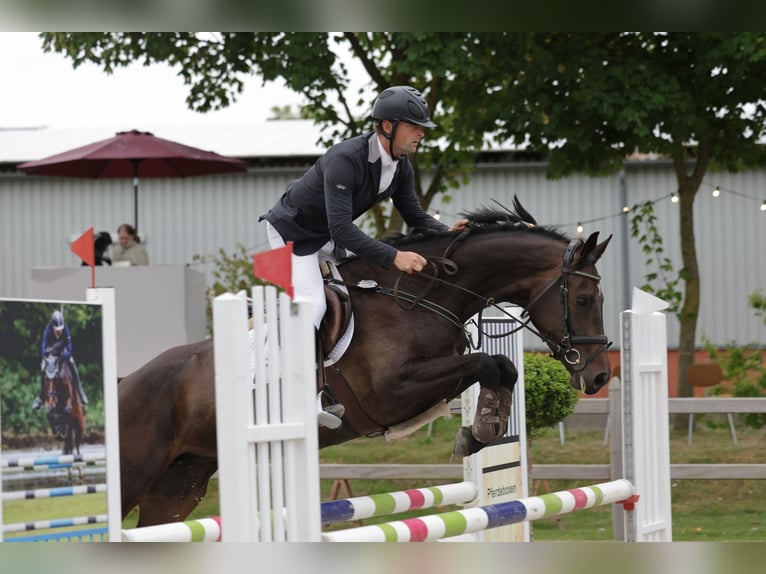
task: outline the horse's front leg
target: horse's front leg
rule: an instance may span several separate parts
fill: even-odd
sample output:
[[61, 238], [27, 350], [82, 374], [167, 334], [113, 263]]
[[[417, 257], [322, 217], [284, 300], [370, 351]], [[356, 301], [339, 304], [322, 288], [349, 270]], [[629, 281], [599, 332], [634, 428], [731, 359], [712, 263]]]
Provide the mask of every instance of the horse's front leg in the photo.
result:
[[[465, 456], [479, 450], [505, 433], [511, 408], [512, 392], [518, 377], [518, 371], [508, 357], [501, 355], [489, 355], [485, 353], [472, 353], [454, 357], [413, 361], [401, 374], [401, 380], [418, 381], [417, 390], [420, 396], [431, 396], [448, 400], [458, 395], [475, 383], [479, 383], [481, 387], [476, 407], [476, 414], [472, 427], [462, 427], [456, 440], [454, 455]], [[424, 385], [430, 385], [432, 389], [424, 389]], [[402, 392], [408, 389], [404, 386]]]

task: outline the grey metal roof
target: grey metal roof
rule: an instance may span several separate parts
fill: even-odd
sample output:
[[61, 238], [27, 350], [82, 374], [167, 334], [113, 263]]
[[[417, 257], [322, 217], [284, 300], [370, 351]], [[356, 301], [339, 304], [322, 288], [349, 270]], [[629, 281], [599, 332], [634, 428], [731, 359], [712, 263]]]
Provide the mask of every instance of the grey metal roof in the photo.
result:
[[40, 159], [114, 136], [116, 132], [134, 129], [151, 132], [156, 136], [227, 156], [242, 158], [255, 157], [280, 157], [320, 155], [326, 149], [317, 145], [321, 130], [312, 120], [275, 120], [271, 121], [213, 125], [208, 124], [190, 125], [172, 125], [162, 126], [118, 125], [102, 127], [66, 128], [45, 127], [11, 128], [0, 127], [0, 164], [12, 164]]

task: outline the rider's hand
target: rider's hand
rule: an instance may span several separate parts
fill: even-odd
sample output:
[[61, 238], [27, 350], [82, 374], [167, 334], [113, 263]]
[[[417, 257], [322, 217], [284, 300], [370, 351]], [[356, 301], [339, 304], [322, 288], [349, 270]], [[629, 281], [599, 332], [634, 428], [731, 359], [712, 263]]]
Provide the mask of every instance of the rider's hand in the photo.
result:
[[426, 259], [418, 253], [407, 251], [398, 251], [394, 260], [394, 266], [399, 270], [409, 274], [422, 271], [426, 264]]
[[453, 225], [449, 230], [450, 231], [454, 231], [463, 230], [469, 227], [469, 221], [466, 219], [461, 219], [456, 222]]

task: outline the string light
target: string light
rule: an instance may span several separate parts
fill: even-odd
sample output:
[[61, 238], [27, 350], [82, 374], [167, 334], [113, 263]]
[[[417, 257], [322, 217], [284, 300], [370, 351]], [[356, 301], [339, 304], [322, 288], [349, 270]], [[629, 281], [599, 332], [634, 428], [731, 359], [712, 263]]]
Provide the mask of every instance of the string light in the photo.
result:
[[[720, 197], [720, 193], [726, 193], [750, 200], [760, 202], [759, 208], [761, 212], [766, 212], [766, 200], [762, 200], [753, 196], [733, 190], [724, 188], [718, 185], [712, 185], [702, 181], [702, 186], [706, 186], [714, 190], [710, 193], [715, 197]], [[585, 225], [599, 222], [615, 218], [635, 210], [639, 205], [630, 206], [626, 205], [622, 207], [620, 212], [616, 214], [602, 216], [586, 220], [581, 220], [576, 223], [576, 229], [578, 234], [582, 233]], [[668, 194], [650, 201], [653, 205], [670, 198], [673, 203], [678, 203], [679, 198], [676, 192]], [[434, 217], [438, 219], [441, 216], [439, 210], [436, 210]], [[565, 227], [571, 227], [573, 223], [561, 224]], [[456, 214], [450, 214], [452, 217]]]
[[441, 212], [437, 209], [433, 217], [437, 220], [440, 220], [441, 216], [440, 213]]

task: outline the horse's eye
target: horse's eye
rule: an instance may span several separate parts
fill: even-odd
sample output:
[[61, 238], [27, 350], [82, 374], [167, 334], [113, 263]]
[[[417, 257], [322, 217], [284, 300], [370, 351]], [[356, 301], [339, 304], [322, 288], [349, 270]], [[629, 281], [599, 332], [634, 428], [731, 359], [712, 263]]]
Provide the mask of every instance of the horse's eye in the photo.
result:
[[576, 297], [576, 304], [579, 306], [586, 306], [588, 303], [588, 298], [584, 296], [580, 296]]

